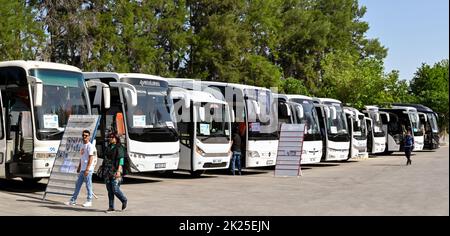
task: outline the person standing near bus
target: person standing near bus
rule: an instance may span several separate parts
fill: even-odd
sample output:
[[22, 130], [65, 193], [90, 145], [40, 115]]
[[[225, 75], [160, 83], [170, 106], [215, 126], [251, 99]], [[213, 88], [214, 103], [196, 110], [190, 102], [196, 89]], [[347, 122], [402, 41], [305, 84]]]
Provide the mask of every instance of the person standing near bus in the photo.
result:
[[122, 182], [122, 178], [125, 154], [124, 147], [120, 144], [120, 139], [114, 132], [109, 135], [109, 145], [105, 153], [105, 157], [102, 166], [104, 172], [103, 175], [105, 182], [108, 194], [109, 206], [106, 212], [111, 212], [115, 211], [114, 204], [115, 196], [121, 201], [122, 205], [122, 212], [126, 209], [128, 201], [126, 197], [120, 189], [120, 185]]
[[239, 175], [241, 175], [241, 137], [239, 133], [240, 130], [239, 127], [235, 127], [233, 136], [232, 141], [232, 145], [231, 149], [232, 153], [231, 166], [231, 171], [234, 176], [235, 174], [236, 166], [236, 164], [239, 172]]
[[96, 149], [94, 145], [90, 141], [90, 134], [89, 130], [84, 130], [82, 133], [83, 142], [84, 142], [83, 146], [81, 150], [81, 157], [80, 162], [77, 169], [77, 173], [79, 173], [74, 192], [72, 197], [69, 202], [66, 203], [66, 205], [76, 205], [76, 200], [80, 191], [81, 187], [84, 181], [86, 183], [87, 195], [87, 201], [82, 205], [85, 207], [91, 207], [92, 205], [93, 190], [92, 187], [92, 175], [95, 167], [96, 161]]
[[407, 159], [406, 165], [411, 165], [411, 153], [413, 149], [414, 145], [414, 139], [412, 135], [411, 136], [411, 131], [408, 129], [407, 133], [405, 137], [404, 147], [405, 155]]

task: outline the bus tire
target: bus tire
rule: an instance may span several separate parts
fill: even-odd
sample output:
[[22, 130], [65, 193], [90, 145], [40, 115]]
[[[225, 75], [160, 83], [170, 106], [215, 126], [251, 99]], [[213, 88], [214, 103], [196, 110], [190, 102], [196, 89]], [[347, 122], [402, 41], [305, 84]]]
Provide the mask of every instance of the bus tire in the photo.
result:
[[35, 185], [41, 180], [43, 179], [41, 178], [29, 178], [21, 177], [22, 181], [27, 185]]
[[191, 176], [196, 178], [202, 176], [200, 175], [204, 174], [205, 170], [198, 170], [194, 171], [190, 171]]

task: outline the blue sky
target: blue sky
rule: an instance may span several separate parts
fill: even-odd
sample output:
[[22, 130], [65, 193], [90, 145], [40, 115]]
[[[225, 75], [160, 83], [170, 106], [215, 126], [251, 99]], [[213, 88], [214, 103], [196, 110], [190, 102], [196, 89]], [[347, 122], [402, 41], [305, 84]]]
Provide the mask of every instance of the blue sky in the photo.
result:
[[449, 0], [359, 0], [359, 4], [367, 7], [367, 12], [362, 20], [368, 22], [370, 28], [367, 34], [367, 38], [378, 38], [383, 46], [388, 47], [388, 55], [384, 62], [386, 72], [396, 69], [400, 71], [400, 79], [411, 80], [417, 69], [423, 62], [432, 65], [441, 60], [449, 58]]

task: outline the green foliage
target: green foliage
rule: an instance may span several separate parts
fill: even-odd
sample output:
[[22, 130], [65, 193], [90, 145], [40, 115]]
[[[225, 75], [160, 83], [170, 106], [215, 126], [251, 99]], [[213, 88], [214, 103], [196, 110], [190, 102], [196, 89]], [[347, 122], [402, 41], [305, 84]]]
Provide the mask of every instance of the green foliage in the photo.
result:
[[303, 83], [303, 81], [295, 79], [295, 78], [290, 77], [284, 80], [281, 80], [280, 85], [280, 90], [279, 92], [287, 94], [299, 94], [309, 96], [311, 95], [306, 87]]
[[449, 92], [448, 88], [449, 78], [449, 60], [445, 59], [437, 63], [432, 66], [424, 64], [418, 69], [410, 84], [411, 92], [414, 96], [416, 102], [429, 107], [434, 111], [439, 114], [439, 121], [440, 129], [448, 132], [449, 114]]
[[265, 87], [279, 87], [279, 91], [284, 93], [336, 98], [357, 108], [367, 104], [382, 105], [394, 102], [417, 102], [428, 106], [443, 114], [443, 123], [448, 124], [448, 60], [439, 63], [432, 67], [424, 64], [418, 71], [410, 86], [406, 81], [399, 80], [399, 72], [394, 70], [386, 74], [382, 63], [388, 52], [377, 39], [367, 38], [368, 23], [361, 20], [367, 10], [355, 0], [157, 0], [150, 1], [130, 0], [45, 0], [10, 1], [0, 0], [2, 7], [0, 11], [0, 56], [2, 60], [21, 59], [40, 59], [74, 65], [85, 71], [137, 72], [160, 75], [166, 77], [182, 77], [247, 84]]
[[38, 47], [44, 39], [44, 35], [41, 23], [34, 20], [36, 13], [32, 11], [32, 7], [23, 1], [0, 0], [0, 60], [34, 60], [40, 52], [40, 48]]

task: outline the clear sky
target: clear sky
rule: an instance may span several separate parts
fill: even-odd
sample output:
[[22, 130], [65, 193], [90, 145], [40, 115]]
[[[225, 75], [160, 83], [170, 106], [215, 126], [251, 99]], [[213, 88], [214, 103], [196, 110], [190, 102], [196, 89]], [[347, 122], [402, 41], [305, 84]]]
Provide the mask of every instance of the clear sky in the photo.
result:
[[388, 47], [388, 56], [384, 61], [385, 69], [385, 73], [395, 69], [400, 71], [400, 79], [405, 80], [411, 80], [418, 67], [423, 63], [431, 65], [442, 60], [449, 58], [449, 0], [359, 0], [359, 6], [363, 5], [367, 7], [367, 12], [362, 20], [368, 22], [370, 28], [367, 34], [368, 38], [378, 38], [383, 46]]

